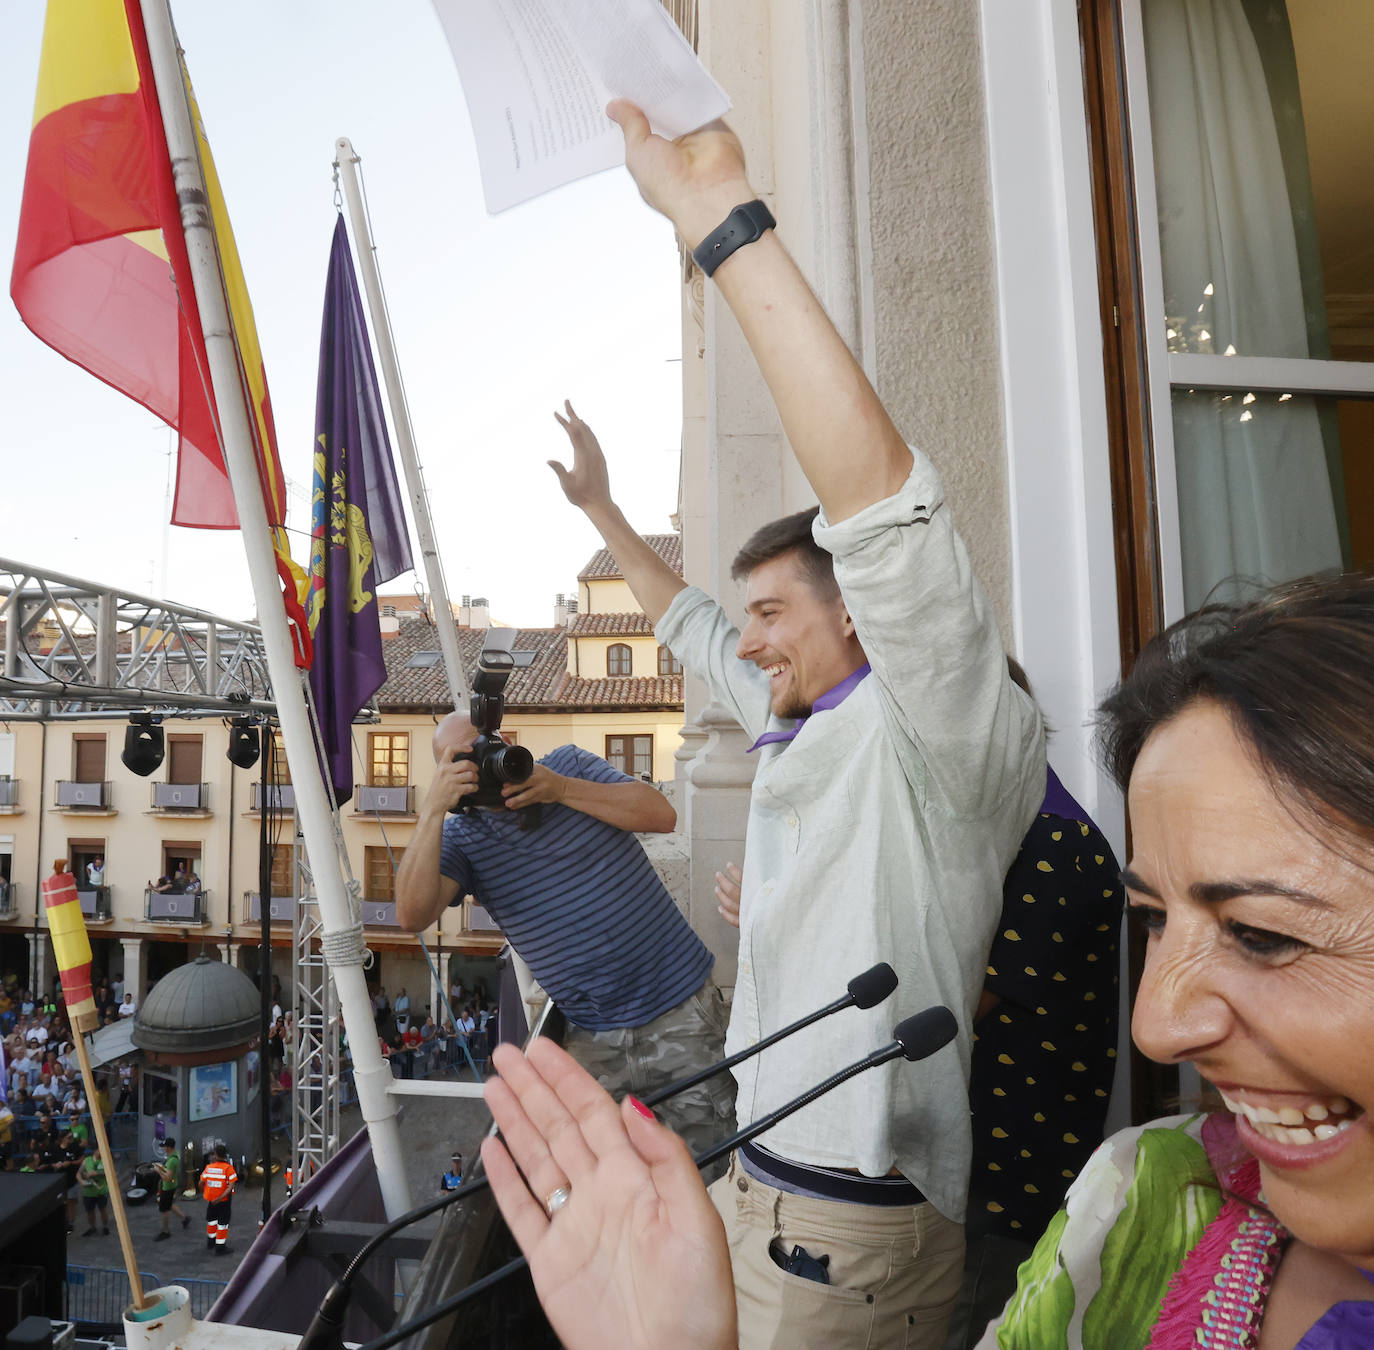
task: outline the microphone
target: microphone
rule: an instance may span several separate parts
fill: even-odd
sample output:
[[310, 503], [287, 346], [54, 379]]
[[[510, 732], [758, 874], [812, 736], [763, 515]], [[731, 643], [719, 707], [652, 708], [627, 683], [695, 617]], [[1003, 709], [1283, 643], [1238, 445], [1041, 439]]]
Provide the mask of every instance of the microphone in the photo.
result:
[[[843, 1083], [865, 1071], [900, 1057], [912, 1062], [927, 1058], [951, 1042], [958, 1033], [958, 1022], [950, 1008], [938, 1004], [900, 1022], [893, 1030], [893, 1040], [727, 1139], [693, 1157], [698, 1170], [769, 1129]], [[528, 1260], [521, 1255], [416, 1318], [364, 1344], [358, 1350], [386, 1350], [420, 1329], [449, 1315], [473, 1297], [526, 1266]], [[304, 1338], [297, 1350], [306, 1350]]]
[[847, 994], [815, 1012], [796, 1021], [740, 1052], [717, 1063], [674, 1082], [644, 1097], [643, 1104], [652, 1107], [704, 1081], [730, 1069], [798, 1031], [851, 1006], [866, 1009], [876, 1006], [889, 997], [898, 985], [898, 978], [892, 967], [885, 962], [877, 964], [849, 981]]

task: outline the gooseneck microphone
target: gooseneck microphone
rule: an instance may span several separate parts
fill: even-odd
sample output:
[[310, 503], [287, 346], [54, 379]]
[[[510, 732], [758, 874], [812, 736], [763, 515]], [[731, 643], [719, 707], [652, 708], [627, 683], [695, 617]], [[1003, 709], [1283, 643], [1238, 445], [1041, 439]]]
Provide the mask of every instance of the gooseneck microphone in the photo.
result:
[[[385, 1225], [363, 1245], [325, 1295], [296, 1350], [337, 1350], [342, 1344], [342, 1324], [351, 1296], [351, 1287], [361, 1266], [387, 1239], [406, 1226], [488, 1187], [487, 1177], [481, 1176]], [[788, 1025], [741, 1052], [647, 1095], [642, 1101], [651, 1107], [731, 1068], [801, 1030], [847, 1008], [869, 1009], [881, 1003], [897, 988], [898, 978], [892, 967], [884, 961], [849, 980], [846, 994], [815, 1012]], [[489, 1285], [483, 1281], [462, 1292], [461, 1297], [469, 1297]], [[927, 1014], [923, 1013], [899, 1025], [898, 1031]], [[493, 1282], [506, 1268], [484, 1279]], [[746, 1140], [737, 1135], [730, 1148]], [[837, 1078], [831, 1087], [844, 1079]]]
[[898, 976], [888, 963], [879, 963], [849, 981], [846, 995], [783, 1028], [744, 1050], [715, 1064], [672, 1083], [644, 1097], [643, 1104], [652, 1107], [706, 1080], [726, 1071], [795, 1033], [849, 1007], [869, 1009], [884, 1001], [898, 986]]
[[[902, 1021], [894, 1028], [893, 1040], [727, 1139], [696, 1155], [693, 1161], [700, 1170], [862, 1072], [898, 1058], [915, 1061], [928, 1057], [950, 1043], [958, 1033], [958, 1022], [950, 1009], [938, 1004]], [[386, 1350], [420, 1329], [451, 1314], [466, 1302], [527, 1265], [525, 1256], [516, 1258], [416, 1318], [364, 1344], [359, 1350]], [[305, 1350], [305, 1339], [297, 1350]]]

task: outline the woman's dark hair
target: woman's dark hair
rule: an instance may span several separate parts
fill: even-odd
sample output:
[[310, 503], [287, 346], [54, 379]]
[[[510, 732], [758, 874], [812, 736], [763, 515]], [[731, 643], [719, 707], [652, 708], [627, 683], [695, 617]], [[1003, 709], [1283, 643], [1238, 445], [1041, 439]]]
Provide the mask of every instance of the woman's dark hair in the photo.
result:
[[1336, 812], [1361, 833], [1374, 838], [1374, 575], [1353, 572], [1336, 577], [1308, 578], [1274, 588], [1250, 603], [1207, 606], [1158, 634], [1141, 652], [1129, 674], [1100, 706], [1099, 737], [1106, 765], [1124, 791], [1148, 736], [1197, 700], [1210, 700], [1223, 707], [1274, 783], [1294, 793], [1308, 810], [1324, 817]]

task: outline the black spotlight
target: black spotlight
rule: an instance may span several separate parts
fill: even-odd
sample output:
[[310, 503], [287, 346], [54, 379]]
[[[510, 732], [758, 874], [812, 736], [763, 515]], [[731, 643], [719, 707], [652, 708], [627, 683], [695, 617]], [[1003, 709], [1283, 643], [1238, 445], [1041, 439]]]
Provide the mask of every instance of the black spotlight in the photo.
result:
[[253, 767], [260, 755], [260, 741], [258, 728], [249, 717], [236, 717], [231, 720], [227, 756], [230, 762], [239, 768], [248, 769]]
[[131, 714], [130, 724], [126, 731], [125, 743], [121, 758], [122, 763], [134, 774], [145, 777], [151, 775], [163, 762], [165, 751], [163, 729], [155, 723], [154, 715], [147, 713]]

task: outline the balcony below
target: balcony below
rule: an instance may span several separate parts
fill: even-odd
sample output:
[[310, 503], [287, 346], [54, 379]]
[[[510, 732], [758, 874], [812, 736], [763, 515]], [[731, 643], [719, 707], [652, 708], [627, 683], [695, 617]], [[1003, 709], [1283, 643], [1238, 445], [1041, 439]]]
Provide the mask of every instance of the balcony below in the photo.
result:
[[0, 776], [0, 815], [20, 814], [22, 810], [19, 804], [19, 783], [10, 776]]
[[[271, 895], [269, 899], [269, 923], [290, 923], [293, 917], [294, 905], [294, 897]], [[260, 893], [248, 891], [245, 895], [246, 904], [245, 908], [246, 922], [261, 924], [261, 900]]]
[[414, 789], [413, 785], [385, 786], [366, 785], [356, 788], [355, 815], [401, 816], [414, 814]]
[[203, 890], [196, 892], [162, 892], [148, 887], [145, 891], [145, 916], [148, 921], [186, 926], [197, 926], [205, 924], [208, 907], [209, 892]]
[[88, 923], [102, 923], [112, 921], [113, 915], [110, 885], [84, 886], [78, 884], [77, 891], [82, 913]]
[[111, 782], [82, 782], [59, 780], [55, 785], [55, 806], [60, 810], [66, 811], [96, 813], [103, 812], [113, 814]]
[[[269, 786], [268, 801], [272, 809], [284, 812], [294, 811], [295, 807], [294, 787], [290, 784], [274, 784]], [[263, 786], [259, 780], [252, 783], [251, 804], [251, 811], [257, 812], [262, 810]]]
[[154, 782], [150, 784], [152, 809], [154, 813], [172, 815], [206, 815], [210, 814], [209, 801], [209, 785], [205, 783]]

